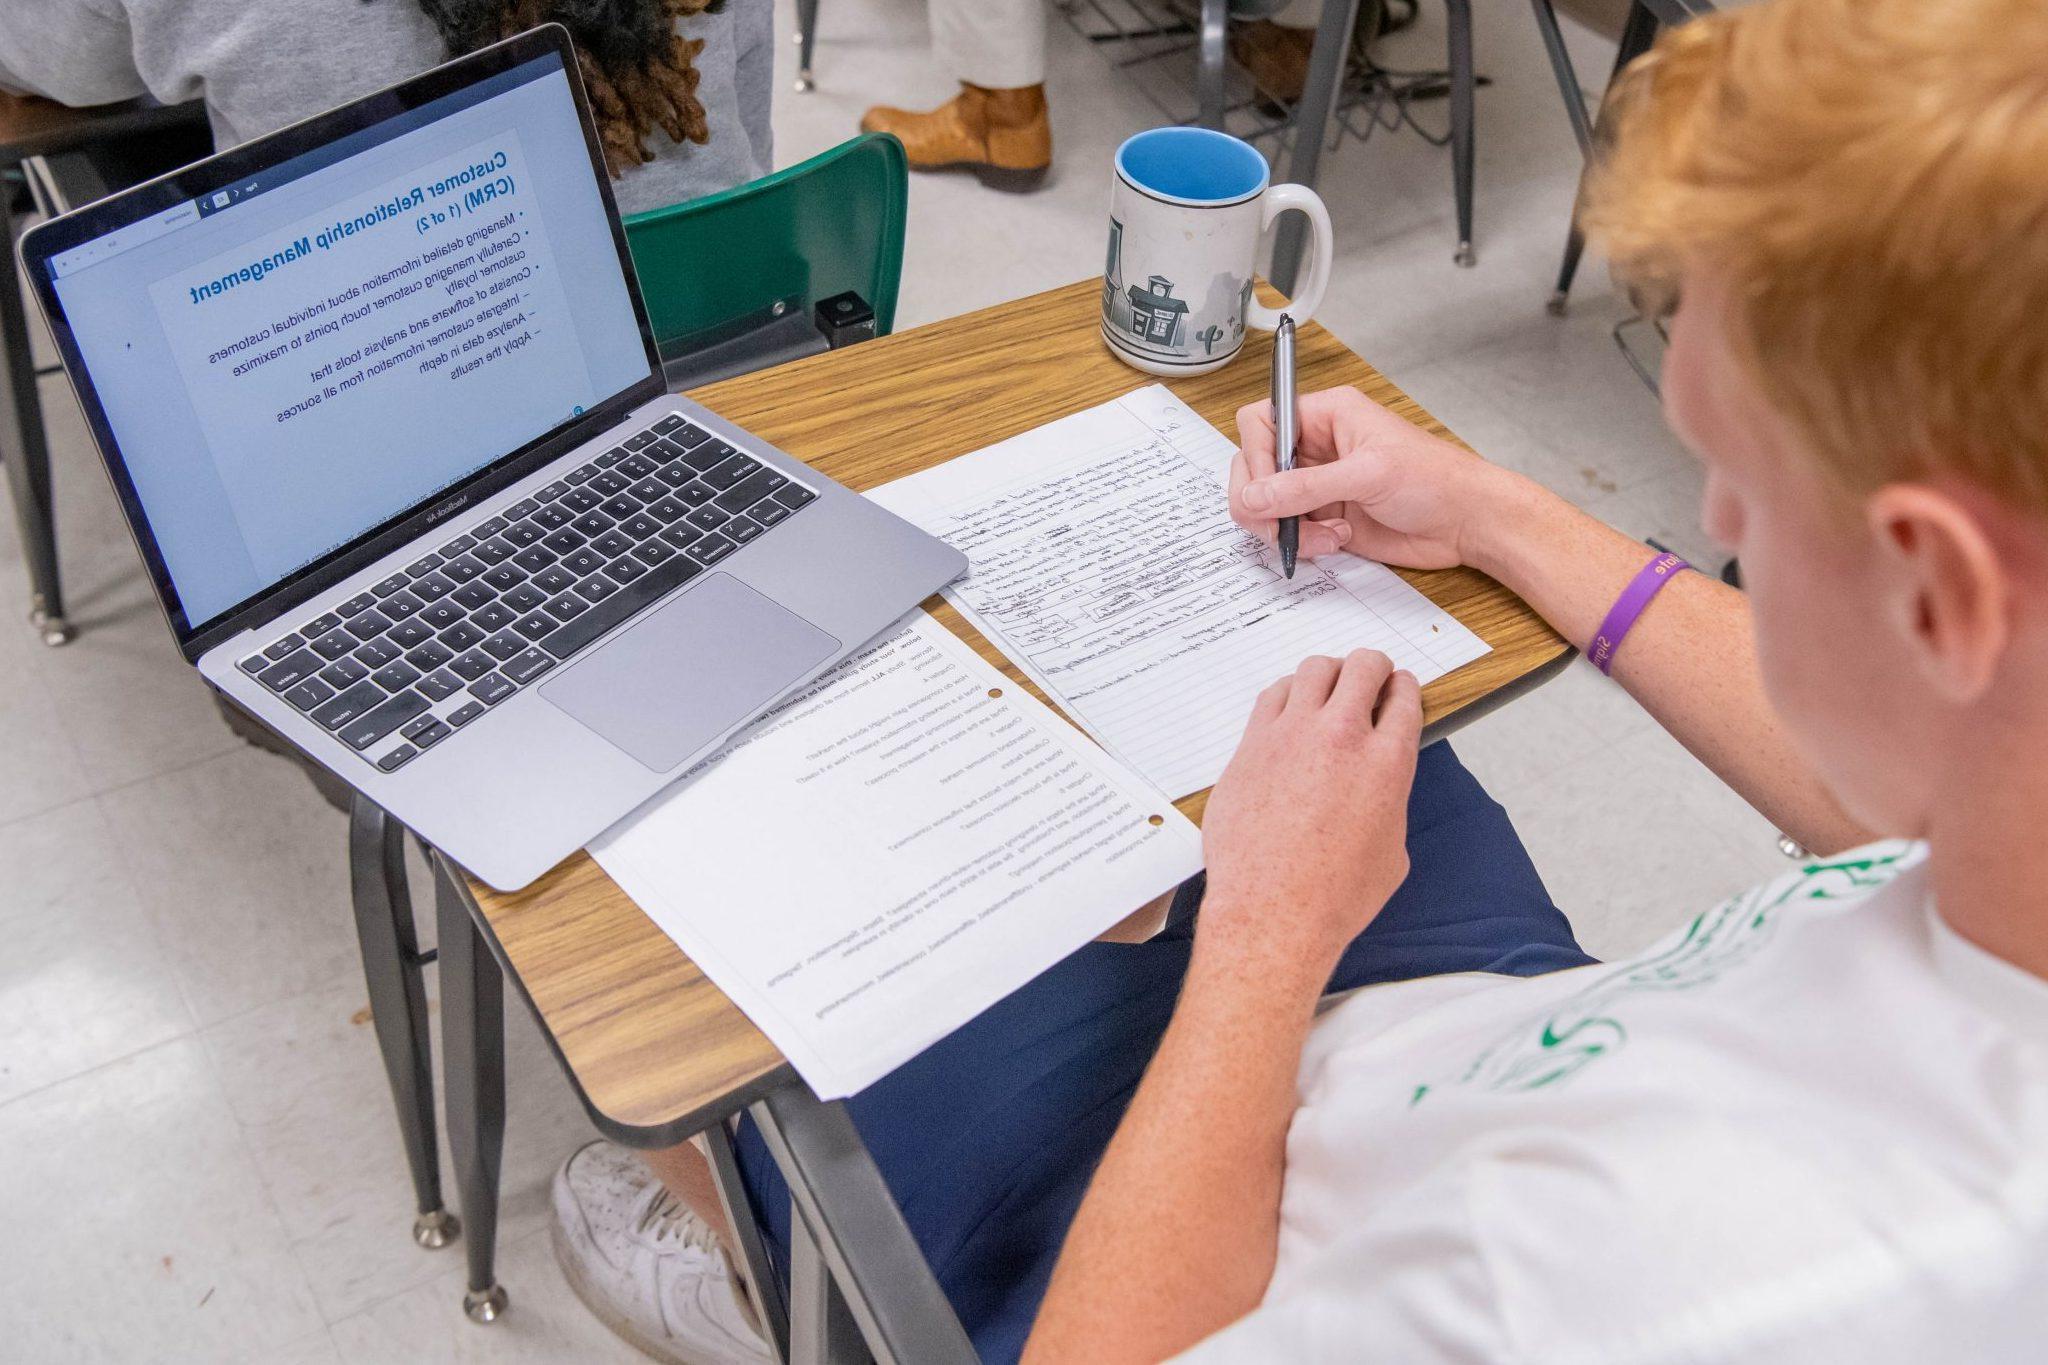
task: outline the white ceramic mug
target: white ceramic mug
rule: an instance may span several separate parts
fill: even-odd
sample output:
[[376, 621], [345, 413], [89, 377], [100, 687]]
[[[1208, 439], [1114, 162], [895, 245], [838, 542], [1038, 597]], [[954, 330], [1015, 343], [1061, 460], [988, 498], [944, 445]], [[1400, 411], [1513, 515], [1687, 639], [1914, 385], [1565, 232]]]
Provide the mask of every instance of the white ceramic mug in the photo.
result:
[[[1169, 377], [1203, 374], [1227, 364], [1241, 349], [1247, 327], [1273, 331], [1283, 310], [1300, 325], [1312, 318], [1327, 286], [1333, 239], [1328, 209], [1312, 190], [1297, 184], [1270, 185], [1268, 164], [1255, 147], [1228, 134], [1195, 127], [1167, 127], [1134, 134], [1116, 154], [1102, 306], [1101, 334], [1114, 355], [1140, 370]], [[1311, 226], [1307, 280], [1282, 311], [1263, 306], [1251, 295], [1255, 256], [1264, 229], [1289, 209], [1305, 213]]]

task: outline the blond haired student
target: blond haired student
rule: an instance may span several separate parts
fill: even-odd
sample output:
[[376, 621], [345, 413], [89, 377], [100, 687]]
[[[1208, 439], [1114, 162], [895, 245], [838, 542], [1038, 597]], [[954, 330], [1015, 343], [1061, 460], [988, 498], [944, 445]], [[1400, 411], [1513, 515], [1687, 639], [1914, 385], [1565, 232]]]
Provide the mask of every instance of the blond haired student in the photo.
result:
[[[1232, 505], [1247, 527], [1302, 513], [1304, 552], [1349, 548], [1401, 564], [1476, 564], [1523, 594], [1735, 789], [1807, 846], [1832, 851], [1718, 907], [1673, 907], [1674, 933], [1638, 959], [1524, 980], [1465, 977], [1375, 987], [1315, 1015], [1325, 971], [1404, 870], [1396, 789], [1414, 736], [1412, 690], [1376, 660], [1312, 661], [1266, 696], [1208, 809], [1209, 891], [1175, 1017], [1073, 1223], [1026, 1356], [1032, 1359], [1713, 1362], [2015, 1362], [2048, 1359], [2048, 886], [2036, 861], [2048, 807], [2048, 10], [2033, 0], [1771, 0], [1670, 32], [1614, 98], [1615, 144], [1590, 189], [1589, 222], [1626, 278], [1676, 305], [1664, 382], [1667, 417], [1706, 468], [1703, 525], [1743, 562], [1747, 597], [1678, 567], [1531, 484], [1405, 426], [1349, 391], [1306, 401], [1307, 467], [1275, 475], [1267, 414], [1248, 408]], [[1683, 817], [1647, 806], [1642, 824]]]

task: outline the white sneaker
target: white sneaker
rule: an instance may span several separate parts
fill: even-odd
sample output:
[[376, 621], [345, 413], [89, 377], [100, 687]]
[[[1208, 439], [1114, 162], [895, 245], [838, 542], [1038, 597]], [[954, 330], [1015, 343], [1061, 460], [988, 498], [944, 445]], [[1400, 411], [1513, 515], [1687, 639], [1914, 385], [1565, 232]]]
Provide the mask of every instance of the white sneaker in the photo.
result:
[[553, 1181], [553, 1248], [566, 1278], [582, 1302], [612, 1331], [653, 1358], [676, 1365], [770, 1365], [773, 1359], [716, 1233], [675, 1199], [636, 1156], [610, 1142], [594, 1141], [571, 1155]]

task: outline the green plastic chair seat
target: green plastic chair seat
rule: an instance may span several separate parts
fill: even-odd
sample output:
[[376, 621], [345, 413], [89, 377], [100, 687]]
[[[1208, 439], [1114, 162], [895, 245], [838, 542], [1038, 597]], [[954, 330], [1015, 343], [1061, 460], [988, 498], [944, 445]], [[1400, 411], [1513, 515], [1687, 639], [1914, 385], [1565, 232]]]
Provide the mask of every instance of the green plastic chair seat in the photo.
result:
[[900, 285], [908, 195], [907, 161], [901, 143], [888, 134], [865, 134], [797, 165], [718, 194], [626, 217], [623, 227], [666, 369], [690, 384], [761, 367], [826, 347], [811, 321], [815, 303], [851, 289], [874, 310], [877, 336], [891, 331]]

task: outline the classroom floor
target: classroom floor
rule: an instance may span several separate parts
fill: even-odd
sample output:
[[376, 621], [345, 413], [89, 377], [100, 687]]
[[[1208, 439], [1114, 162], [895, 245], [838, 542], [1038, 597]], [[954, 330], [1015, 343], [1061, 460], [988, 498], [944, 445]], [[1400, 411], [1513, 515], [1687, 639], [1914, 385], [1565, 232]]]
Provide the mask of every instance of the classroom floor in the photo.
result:
[[[585, 1315], [552, 1263], [545, 1232], [549, 1176], [589, 1129], [523, 1008], [508, 1008], [510, 1095], [500, 1267], [513, 1310], [487, 1329], [461, 1317], [461, 1249], [424, 1252], [410, 1242], [410, 1194], [371, 1032], [346, 898], [342, 822], [294, 768], [231, 737], [164, 632], [61, 378], [43, 381], [55, 440], [65, 578], [82, 636], [63, 650], [44, 649], [18, 616], [28, 596], [11, 515], [0, 528], [0, 888], [0, 1317], [11, 1360], [535, 1361], [640, 1359]], [[1607, 335], [1623, 310], [1593, 264], [1566, 320], [1543, 312], [1578, 169], [1576, 152], [1525, 6], [1477, 6], [1479, 66], [1494, 82], [1479, 94], [1478, 266], [1455, 269], [1448, 154], [1406, 136], [1347, 143], [1325, 162], [1324, 187], [1342, 242], [1324, 322], [1487, 456], [1535, 475], [1622, 527], [1714, 564], [1693, 516], [1699, 476]], [[1596, 954], [1630, 952], [1689, 911], [1782, 867], [1771, 830], [1603, 679], [1583, 666], [1464, 733], [1456, 745], [1511, 812], [1549, 884]], [[900, 328], [1081, 278], [1100, 268], [1108, 159], [1118, 140], [1157, 118], [1091, 47], [1055, 22], [1050, 82], [1059, 160], [1050, 185], [1030, 197], [997, 196], [964, 177], [914, 178]], [[835, 0], [824, 6], [816, 92], [776, 91], [779, 165], [843, 140], [868, 102], [937, 103], [949, 86], [930, 58], [920, 0]], [[1441, 14], [1429, 6], [1422, 25], [1382, 53], [1392, 66], [1439, 63]], [[1582, 71], [1604, 73], [1612, 48], [1574, 29]]]

